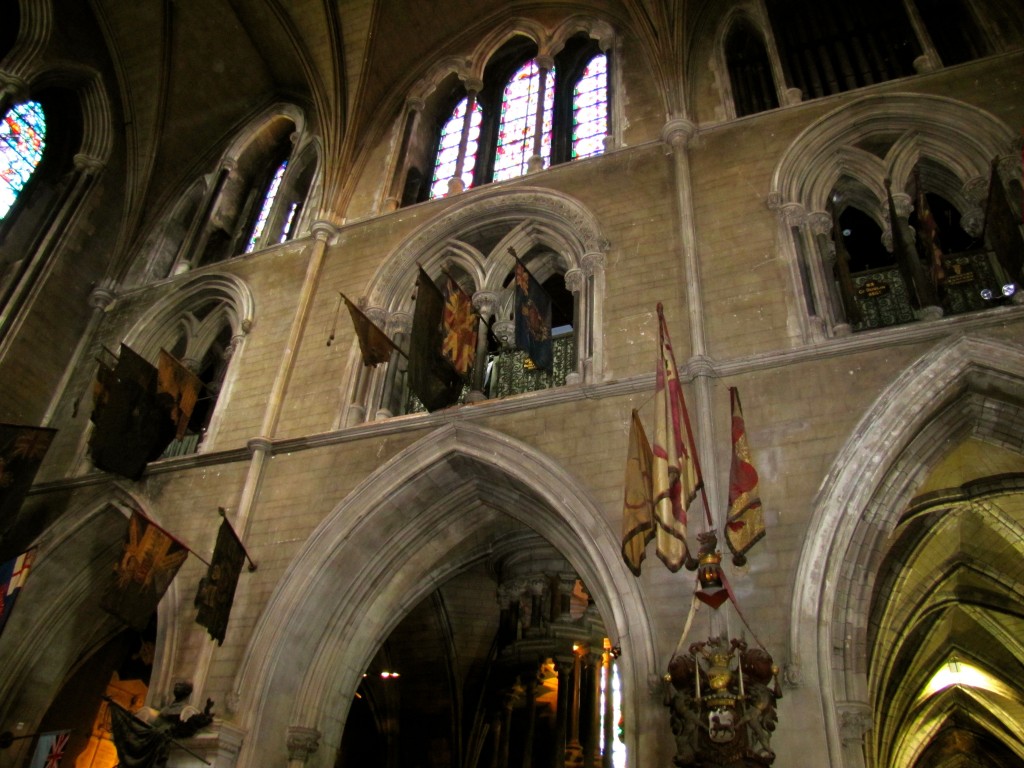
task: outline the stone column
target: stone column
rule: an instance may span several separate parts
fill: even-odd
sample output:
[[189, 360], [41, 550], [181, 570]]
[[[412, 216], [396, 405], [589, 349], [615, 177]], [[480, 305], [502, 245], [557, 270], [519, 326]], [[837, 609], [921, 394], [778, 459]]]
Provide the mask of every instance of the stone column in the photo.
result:
[[583, 667], [581, 657], [586, 651], [582, 648], [574, 647], [573, 656], [571, 692], [569, 692], [568, 725], [567, 741], [564, 756], [564, 765], [568, 768], [576, 768], [583, 765], [584, 756], [579, 737], [579, 727], [581, 716], [581, 675]]
[[178, 251], [171, 274], [179, 274], [199, 265], [208, 235], [207, 228], [215, 211], [217, 202], [228, 178], [235, 171], [236, 163], [230, 159], [225, 161], [208, 188]]
[[554, 61], [551, 56], [542, 54], [536, 57], [536, 62], [539, 70], [538, 101], [537, 111], [535, 117], [533, 149], [533, 153], [528, 161], [528, 173], [534, 173], [543, 169], [542, 145], [543, 141], [544, 112], [547, 84], [547, 75], [554, 66]]
[[838, 705], [843, 754], [843, 768], [865, 768], [865, 736], [872, 726], [871, 709], [868, 704], [861, 702], [843, 702]]
[[483, 83], [480, 79], [465, 78], [464, 82], [467, 90], [467, 105], [466, 112], [463, 117], [463, 123], [454, 174], [449, 182], [448, 191], [449, 195], [457, 194], [465, 190], [465, 185], [462, 179], [465, 163], [472, 122], [472, 117], [477, 95], [483, 87]]
[[697, 130], [696, 125], [686, 118], [673, 118], [667, 122], [662, 132], [662, 140], [670, 147], [673, 160], [674, 181], [681, 238], [681, 258], [683, 262], [690, 333], [691, 358], [687, 363], [687, 373], [693, 376], [696, 393], [696, 444], [704, 481], [704, 492], [712, 511], [724, 508], [718, 502], [718, 490], [719, 486], [715, 446], [716, 442], [712, 414], [715, 410], [710, 379], [714, 374], [713, 363], [707, 355], [707, 349], [700, 262], [696, 246], [696, 237], [689, 158], [689, 146]]
[[587, 656], [588, 685], [589, 689], [588, 709], [585, 714], [589, 723], [587, 743], [584, 752], [584, 768], [598, 768], [601, 764], [602, 739], [601, 728], [601, 687], [602, 655], [592, 653]]
[[374, 416], [375, 420], [385, 419], [403, 411], [402, 396], [404, 392], [402, 376], [406, 369], [409, 343], [412, 321], [412, 316], [407, 313], [394, 313], [388, 320], [386, 329], [393, 342], [401, 351], [396, 350], [392, 352], [386, 371], [374, 370], [368, 406], [373, 403], [379, 404]]
[[493, 317], [498, 298], [498, 293], [484, 291], [476, 291], [472, 297], [473, 306], [478, 311], [478, 334], [475, 361], [472, 376], [471, 390], [467, 398], [467, 402], [480, 402], [488, 397], [483, 391], [486, 372], [488, 344], [487, 334], [489, 321]]
[[603, 334], [594, 331], [603, 327], [603, 297], [605, 293], [605, 268], [606, 258], [604, 252], [590, 251], [581, 258], [585, 280], [583, 292], [586, 298], [581, 313], [580, 322], [586, 333], [586, 343], [582, 363], [584, 368], [580, 372], [585, 383], [593, 382], [600, 375], [602, 364]]
[[883, 233], [883, 242], [895, 257], [910, 294], [916, 297], [920, 305], [917, 314], [919, 319], [930, 320], [941, 318], [943, 314], [934, 285], [922, 266], [915, 247], [916, 233], [909, 223], [909, 216], [913, 209], [913, 203], [908, 193], [890, 193], [896, 216], [894, 222], [890, 213], [889, 230]]
[[[82, 358], [93, 342], [95, 333], [101, 322], [107, 308], [116, 296], [113, 286], [105, 281], [90, 293], [88, 301], [92, 311], [85, 330], [80, 336], [74, 352], [70, 358], [46, 411], [40, 423], [41, 426], [48, 426], [55, 417], [56, 410], [64, 395], [73, 374], [77, 370]], [[92, 403], [77, 400], [77, 409], [87, 411], [92, 408]]]
[[[371, 380], [377, 369], [373, 366], [368, 366], [363, 363], [360, 355], [355, 376], [351, 401], [346, 417], [347, 425], [354, 426], [364, 422], [371, 407], [368, 401], [368, 393]], [[383, 309], [360, 307], [366, 317], [377, 327], [383, 327], [386, 314]]]
[[570, 699], [569, 694], [570, 676], [572, 667], [570, 657], [566, 656], [561, 656], [554, 659], [557, 682], [556, 714], [553, 753], [550, 765], [554, 768], [560, 768], [565, 764], [566, 746], [566, 733], [567, 719]]
[[533, 670], [525, 686], [526, 726], [526, 731], [523, 741], [523, 756], [520, 768], [532, 768], [532, 757], [536, 726], [536, 700], [537, 670]]
[[821, 288], [822, 295], [820, 300], [821, 312], [825, 321], [832, 329], [833, 336], [848, 336], [852, 330], [848, 319], [847, 301], [852, 301], [854, 296], [844, 297], [836, 287], [835, 270], [839, 268], [836, 244], [833, 239], [834, 231], [832, 217], [828, 212], [818, 211], [800, 217], [801, 237], [813, 243], [814, 247], [811, 253], [817, 254], [823, 265], [823, 284]]
[[580, 383], [583, 379], [584, 362], [588, 357], [587, 350], [589, 346], [590, 328], [584, 319], [587, 315], [587, 292], [585, 288], [585, 275], [583, 269], [569, 269], [564, 276], [566, 289], [573, 294], [573, 321], [574, 339], [576, 350], [575, 355], [576, 361], [575, 370], [567, 374], [566, 383], [570, 385]]
[[288, 768], [304, 768], [306, 763], [318, 750], [321, 733], [315, 728], [300, 726], [289, 726], [287, 732]]

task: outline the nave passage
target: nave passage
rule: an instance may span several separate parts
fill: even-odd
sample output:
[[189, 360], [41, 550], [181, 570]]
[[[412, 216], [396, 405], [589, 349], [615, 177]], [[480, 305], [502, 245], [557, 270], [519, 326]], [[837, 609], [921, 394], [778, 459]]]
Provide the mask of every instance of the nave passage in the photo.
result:
[[[621, 694], [616, 659], [619, 652], [606, 637], [603, 622], [583, 583], [559, 554], [533, 533], [506, 535], [506, 545], [486, 563], [477, 564], [450, 579], [409, 613], [395, 628], [366, 670], [350, 709], [335, 767], [458, 768], [588, 766], [595, 768], [623, 768], [626, 749], [620, 737]], [[515, 538], [515, 551], [506, 551]]]

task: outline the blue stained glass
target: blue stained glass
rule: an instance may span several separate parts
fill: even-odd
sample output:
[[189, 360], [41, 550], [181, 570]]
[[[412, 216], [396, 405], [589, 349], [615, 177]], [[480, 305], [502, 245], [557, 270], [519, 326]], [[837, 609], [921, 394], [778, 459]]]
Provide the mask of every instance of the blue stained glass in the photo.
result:
[[45, 144], [45, 115], [39, 102], [29, 101], [15, 106], [9, 110], [0, 126], [0, 219], [4, 218], [13, 206], [15, 201], [41, 160]]
[[278, 168], [267, 190], [260, 213], [245, 251], [247, 253], [253, 251], [265, 227], [273, 206], [273, 202], [277, 194], [287, 166], [287, 161], [285, 161]]
[[[503, 96], [493, 179], [498, 181], [517, 177], [527, 172], [529, 159], [533, 155], [537, 112], [539, 104], [540, 71], [534, 59], [522, 66], [512, 77], [506, 86]], [[542, 121], [541, 152], [544, 168], [549, 164], [552, 136], [552, 122], [555, 82], [555, 69], [548, 71], [545, 86]]]
[[581, 158], [601, 154], [604, 150], [604, 137], [607, 133], [608, 121], [607, 82], [607, 57], [603, 54], [599, 54], [591, 59], [574, 89], [573, 102], [573, 129], [572, 158]]
[[[449, 183], [455, 174], [467, 107], [469, 101], [468, 96], [458, 103], [442, 128], [429, 197], [432, 199], [447, 196]], [[473, 171], [476, 160], [482, 115], [480, 105], [474, 101], [472, 110], [461, 179], [465, 188], [470, 188], [473, 184]]]

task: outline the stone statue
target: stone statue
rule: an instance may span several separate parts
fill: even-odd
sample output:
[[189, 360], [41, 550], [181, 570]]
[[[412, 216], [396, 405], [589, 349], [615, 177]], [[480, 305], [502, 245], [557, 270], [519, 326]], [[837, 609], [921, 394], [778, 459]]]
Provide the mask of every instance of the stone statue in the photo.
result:
[[201, 712], [186, 702], [194, 689], [189, 681], [179, 681], [174, 684], [173, 700], [159, 711], [148, 707], [141, 708], [133, 714], [110, 699], [111, 726], [120, 768], [163, 768], [167, 765], [169, 746], [172, 741], [191, 737], [198, 731], [212, 722], [213, 699], [207, 699], [205, 709]]

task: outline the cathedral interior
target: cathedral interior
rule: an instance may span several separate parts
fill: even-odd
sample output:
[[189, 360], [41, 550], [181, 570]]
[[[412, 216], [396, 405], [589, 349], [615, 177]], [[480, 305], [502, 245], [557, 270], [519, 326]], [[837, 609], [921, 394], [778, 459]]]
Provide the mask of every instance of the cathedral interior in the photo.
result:
[[[211, 699], [213, 721], [168, 745], [167, 766], [234, 768], [648, 768], [655, 767], [1007, 768], [1024, 765], [1024, 5], [1010, 0], [432, 0], [85, 0], [0, 0], [0, 563], [34, 553], [0, 637], [0, 768], [29, 766], [42, 733], [70, 731], [62, 767], [115, 768], [111, 707], [160, 713], [183, 682], [195, 713]], [[665, 568], [660, 538], [634, 574], [623, 545], [624, 482], [633, 410], [657, 442], [662, 308], [704, 488], [687, 515], [687, 547], [696, 555], [698, 532], [717, 529], [729, 599], [718, 610], [698, 602], [693, 570]], [[198, 383], [197, 398], [165, 441], [116, 429], [107, 387], [137, 357], [152, 369], [171, 358]], [[433, 400], [416, 385], [415, 341], [429, 283], [468, 295], [473, 309], [467, 372]], [[137, 622], [105, 610], [105, 597], [138, 519], [163, 529], [189, 553]], [[196, 622], [198, 598], [223, 521], [231, 525], [246, 553], [220, 637]], [[742, 417], [764, 530], [730, 557], [737, 420], [730, 389], [743, 393]], [[547, 364], [519, 342], [521, 273], [550, 301]], [[717, 693], [715, 663], [740, 684], [736, 721], [685, 709]], [[694, 644], [722, 635], [759, 650], [762, 667], [701, 657]], [[31, 463], [22, 428], [41, 428], [48, 444]], [[388, 337], [382, 358], [367, 363], [368, 332]]]

